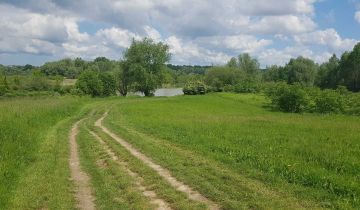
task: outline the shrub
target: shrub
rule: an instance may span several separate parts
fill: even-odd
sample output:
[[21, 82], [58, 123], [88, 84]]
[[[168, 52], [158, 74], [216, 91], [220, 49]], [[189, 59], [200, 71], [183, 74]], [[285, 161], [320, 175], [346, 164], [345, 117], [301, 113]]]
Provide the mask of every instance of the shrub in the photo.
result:
[[335, 90], [331, 90], [327, 89], [328, 90], [319, 91], [319, 94], [314, 98], [315, 106], [315, 111], [319, 113], [343, 113], [344, 111], [344, 100], [343, 96], [339, 92]]
[[81, 90], [77, 88], [73, 88], [70, 90], [70, 94], [73, 95], [81, 96], [84, 95], [84, 92]]
[[345, 103], [345, 108], [344, 106], [345, 111], [343, 111], [347, 114], [356, 115], [360, 115], [360, 93], [351, 93], [347, 95], [346, 94]]
[[27, 84], [26, 85], [25, 89], [31, 91], [44, 91], [49, 90], [51, 86], [48, 79], [47, 80], [46, 76], [39, 71], [34, 71], [31, 76]]
[[234, 86], [230, 85], [226, 85], [223, 87], [223, 91], [226, 92], [234, 92], [235, 90]]
[[189, 82], [184, 86], [183, 91], [185, 95], [201, 95], [205, 94], [206, 90], [206, 88], [203, 82], [197, 81], [193, 82]]
[[101, 80], [100, 80], [97, 72], [89, 70], [85, 70], [87, 71], [82, 72], [79, 77], [76, 83], [76, 88], [80, 90], [85, 94], [91, 95], [93, 97], [102, 95], [103, 88]]
[[75, 88], [75, 87], [71, 85], [66, 85], [68, 86], [62, 86], [57, 92], [61, 94], [62, 95], [68, 94], [72, 92], [70, 91]]
[[6, 94], [7, 90], [7, 89], [4, 85], [0, 84], [0, 96], [2, 96]]
[[309, 108], [310, 101], [308, 96], [305, 90], [299, 85], [288, 85], [285, 83], [280, 83], [276, 84], [268, 90], [266, 92], [267, 95], [270, 99], [273, 106], [281, 111], [287, 112], [300, 113], [304, 111]]
[[245, 80], [240, 83], [236, 84], [234, 88], [234, 92], [239, 93], [254, 93], [259, 91], [259, 86], [257, 82], [256, 81], [246, 80]]
[[99, 79], [101, 80], [103, 88], [102, 95], [104, 96], [108, 96], [115, 95], [116, 93], [116, 84], [115, 77], [112, 75], [108, 73], [102, 73], [99, 75]]

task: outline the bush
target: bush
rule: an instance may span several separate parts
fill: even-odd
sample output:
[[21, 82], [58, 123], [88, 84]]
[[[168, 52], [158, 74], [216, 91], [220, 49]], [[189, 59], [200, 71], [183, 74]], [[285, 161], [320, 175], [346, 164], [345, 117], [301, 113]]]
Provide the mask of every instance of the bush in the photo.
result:
[[240, 83], [235, 85], [234, 90], [234, 92], [239, 93], [255, 93], [259, 91], [259, 86], [257, 82], [256, 81], [246, 80], [245, 80]]
[[304, 111], [309, 108], [310, 101], [308, 96], [305, 90], [299, 85], [288, 85], [285, 83], [278, 83], [266, 91], [267, 96], [270, 98], [272, 105], [276, 108], [281, 111], [287, 112], [300, 113]]
[[7, 87], [6, 89], [5, 85], [0, 84], [0, 96], [2, 96], [6, 94], [7, 90]]
[[356, 115], [360, 115], [360, 93], [353, 93], [349, 91], [345, 88], [340, 86], [337, 90], [325, 89], [327, 90], [321, 90], [318, 88], [308, 87], [304, 87], [300, 85], [289, 85], [285, 83], [276, 83], [270, 84], [270, 83], [265, 85], [266, 88], [265, 91], [266, 96], [271, 100], [271, 104], [277, 109], [281, 111], [288, 112], [294, 112], [299, 113], [304, 111], [308, 111], [325, 114], [328, 113], [338, 113]]
[[81, 96], [84, 95], [84, 92], [81, 90], [77, 88], [73, 88], [70, 90], [70, 94], [73, 95]]
[[197, 82], [189, 82], [184, 86], [183, 91], [185, 95], [201, 95], [205, 94], [206, 90], [205, 84], [199, 81], [195, 81]]
[[89, 70], [85, 70], [87, 71], [82, 72], [79, 77], [76, 83], [76, 88], [80, 90], [85, 94], [90, 95], [93, 97], [102, 95], [103, 88], [101, 80], [100, 80], [97, 72]]
[[234, 86], [230, 85], [225, 85], [223, 89], [224, 92], [234, 92], [235, 90]]
[[344, 96], [339, 93], [338, 91], [334, 90], [322, 90], [324, 91], [319, 91], [319, 94], [314, 98], [315, 106], [315, 112], [322, 113], [344, 113]]
[[347, 95], [346, 94], [345, 103], [345, 113], [347, 114], [356, 115], [360, 115], [360, 93], [351, 93]]
[[57, 92], [62, 95], [69, 94], [70, 94], [71, 90], [75, 88], [73, 85], [69, 85], [65, 86], [61, 86], [61, 87]]

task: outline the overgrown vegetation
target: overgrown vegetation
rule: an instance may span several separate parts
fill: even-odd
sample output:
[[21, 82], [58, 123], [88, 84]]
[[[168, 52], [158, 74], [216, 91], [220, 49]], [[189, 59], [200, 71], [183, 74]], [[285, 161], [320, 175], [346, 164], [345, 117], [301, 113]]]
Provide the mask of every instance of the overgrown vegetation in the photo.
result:
[[344, 86], [340, 86], [335, 90], [330, 89], [322, 90], [318, 88], [314, 87], [306, 87], [300, 84], [289, 85], [283, 82], [281, 83], [275, 83], [271, 85], [268, 85], [265, 92], [267, 96], [271, 101], [273, 108], [286, 112], [292, 112], [296, 113], [307, 112], [313, 112], [325, 114], [327, 113], [331, 113], [360, 115], [359, 109], [360, 107], [360, 93], [355, 93], [348, 91]]
[[74, 199], [69, 192], [71, 189], [71, 184], [68, 179], [69, 170], [67, 166], [68, 160], [68, 148], [66, 142], [68, 135], [68, 128], [72, 125], [65, 120], [78, 113], [80, 109], [86, 100], [72, 97], [55, 98], [41, 98], [9, 99], [0, 101], [0, 197], [0, 209], [19, 209], [64, 208], [71, 209], [74, 203]]

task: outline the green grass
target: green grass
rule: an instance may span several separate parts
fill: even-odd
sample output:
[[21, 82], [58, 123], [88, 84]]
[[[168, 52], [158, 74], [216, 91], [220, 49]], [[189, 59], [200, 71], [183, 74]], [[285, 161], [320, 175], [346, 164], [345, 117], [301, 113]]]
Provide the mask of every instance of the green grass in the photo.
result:
[[87, 128], [83, 126], [79, 134], [78, 141], [80, 148], [81, 146], [80, 154], [82, 166], [91, 178], [91, 184], [96, 200], [95, 202], [97, 209], [147, 209], [144, 207], [149, 206], [146, 200], [135, 188], [131, 178], [125, 171], [121, 170], [118, 166], [107, 154], [102, 147], [92, 135], [88, 132]]
[[92, 99], [71, 97], [31, 98], [32, 97], [0, 100], [0, 209], [75, 209], [74, 187], [69, 178], [69, 168], [68, 163], [69, 153], [68, 134], [74, 122], [85, 117], [78, 138], [81, 166], [89, 175], [97, 209], [147, 209], [151, 208], [148, 198], [144, 197], [137, 189], [132, 178], [107, 155], [103, 147], [88, 133], [87, 128], [95, 131], [130, 169], [140, 175], [146, 185], [175, 209], [203, 209], [204, 205], [191, 201], [182, 193], [174, 189], [154, 171], [132, 155], [99, 129], [93, 127], [93, 123], [105, 110], [110, 110], [109, 115], [104, 122], [105, 126], [125, 139], [157, 163], [166, 168], [180, 181], [185, 183], [220, 205], [225, 209], [292, 209], [305, 208], [360, 209], [360, 119], [356, 117], [339, 115], [289, 114], [272, 111], [266, 107], [267, 101], [263, 96], [250, 94], [227, 94], [223, 93], [200, 96], [183, 96], [167, 98], [128, 98]]
[[[139, 160], [131, 155], [130, 153], [99, 129], [94, 127], [94, 123], [107, 109], [110, 103], [106, 102], [106, 106], [103, 104], [98, 106], [86, 120], [83, 124], [78, 139], [80, 150], [80, 158], [85, 171], [90, 175], [92, 186], [96, 200], [96, 205], [98, 209], [154, 209], [147, 198], [142, 195], [140, 191], [136, 188], [134, 178], [127, 174], [127, 172], [114, 161], [107, 154], [103, 146], [90, 134], [88, 129], [95, 131], [122, 162], [126, 163], [128, 168], [143, 178], [143, 185], [156, 193], [158, 197], [166, 201], [174, 209], [205, 209], [204, 204], [199, 203], [189, 200], [186, 195], [174, 189], [154, 171]], [[128, 100], [121, 100], [120, 104], [127, 104]], [[136, 100], [131, 98], [129, 101]]]
[[70, 209], [73, 205], [74, 199], [71, 193], [72, 187], [69, 179], [68, 156], [69, 152], [68, 143], [68, 135], [72, 122], [72, 115], [78, 115], [80, 109], [87, 100], [78, 98], [62, 97], [60, 98], [31, 98], [0, 100], [0, 191], [0, 209], [38, 209], [43, 208]]
[[360, 157], [360, 119], [356, 117], [338, 115], [288, 114], [270, 111], [263, 107], [266, 102], [263, 96], [251, 95], [215, 94], [198, 97], [181, 97], [137, 100], [132, 103], [115, 105], [105, 123], [114, 131], [125, 137], [138, 148], [157, 162], [168, 168], [181, 180], [193, 186], [201, 192], [229, 209], [246, 208], [290, 208], [300, 205], [306, 208], [317, 207], [347, 209], [360, 207]]

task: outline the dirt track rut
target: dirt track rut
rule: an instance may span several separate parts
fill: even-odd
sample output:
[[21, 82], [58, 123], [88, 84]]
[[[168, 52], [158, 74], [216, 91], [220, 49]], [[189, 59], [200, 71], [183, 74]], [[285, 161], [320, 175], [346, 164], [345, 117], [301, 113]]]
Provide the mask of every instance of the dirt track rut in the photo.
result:
[[116, 163], [131, 176], [135, 180], [135, 184], [139, 191], [141, 191], [144, 196], [149, 198], [150, 199], [150, 203], [155, 205], [158, 207], [157, 210], [171, 210], [171, 208], [169, 204], [165, 201], [164, 200], [159, 198], [155, 192], [151, 190], [148, 190], [143, 184], [143, 180], [139, 175], [128, 168], [127, 163], [123, 162], [124, 161], [119, 160], [118, 156], [114, 153], [104, 141], [95, 133], [91, 131], [88, 132], [93, 135], [99, 142], [104, 148], [108, 154]]
[[119, 137], [115, 134], [102, 125], [102, 121], [108, 115], [107, 111], [104, 115], [95, 122], [95, 126], [99, 127], [104, 132], [107, 134], [121, 145], [127, 150], [134, 156], [145, 163], [147, 165], [158, 173], [162, 177], [173, 187], [179, 191], [184, 193], [192, 200], [204, 203], [208, 206], [209, 209], [214, 210], [220, 209], [220, 207], [215, 203], [204, 196], [198, 192], [194, 190], [189, 186], [179, 181], [171, 175], [170, 171], [153, 162], [150, 158], [141, 153], [130, 144], [126, 141]]
[[95, 208], [94, 200], [89, 183], [89, 177], [86, 173], [81, 170], [79, 157], [78, 150], [78, 146], [76, 140], [76, 138], [79, 132], [79, 125], [82, 119], [74, 124], [71, 130], [69, 135], [70, 147], [70, 157], [69, 162], [71, 174], [71, 179], [75, 185], [75, 195], [77, 202], [77, 208], [85, 210], [94, 210]]

